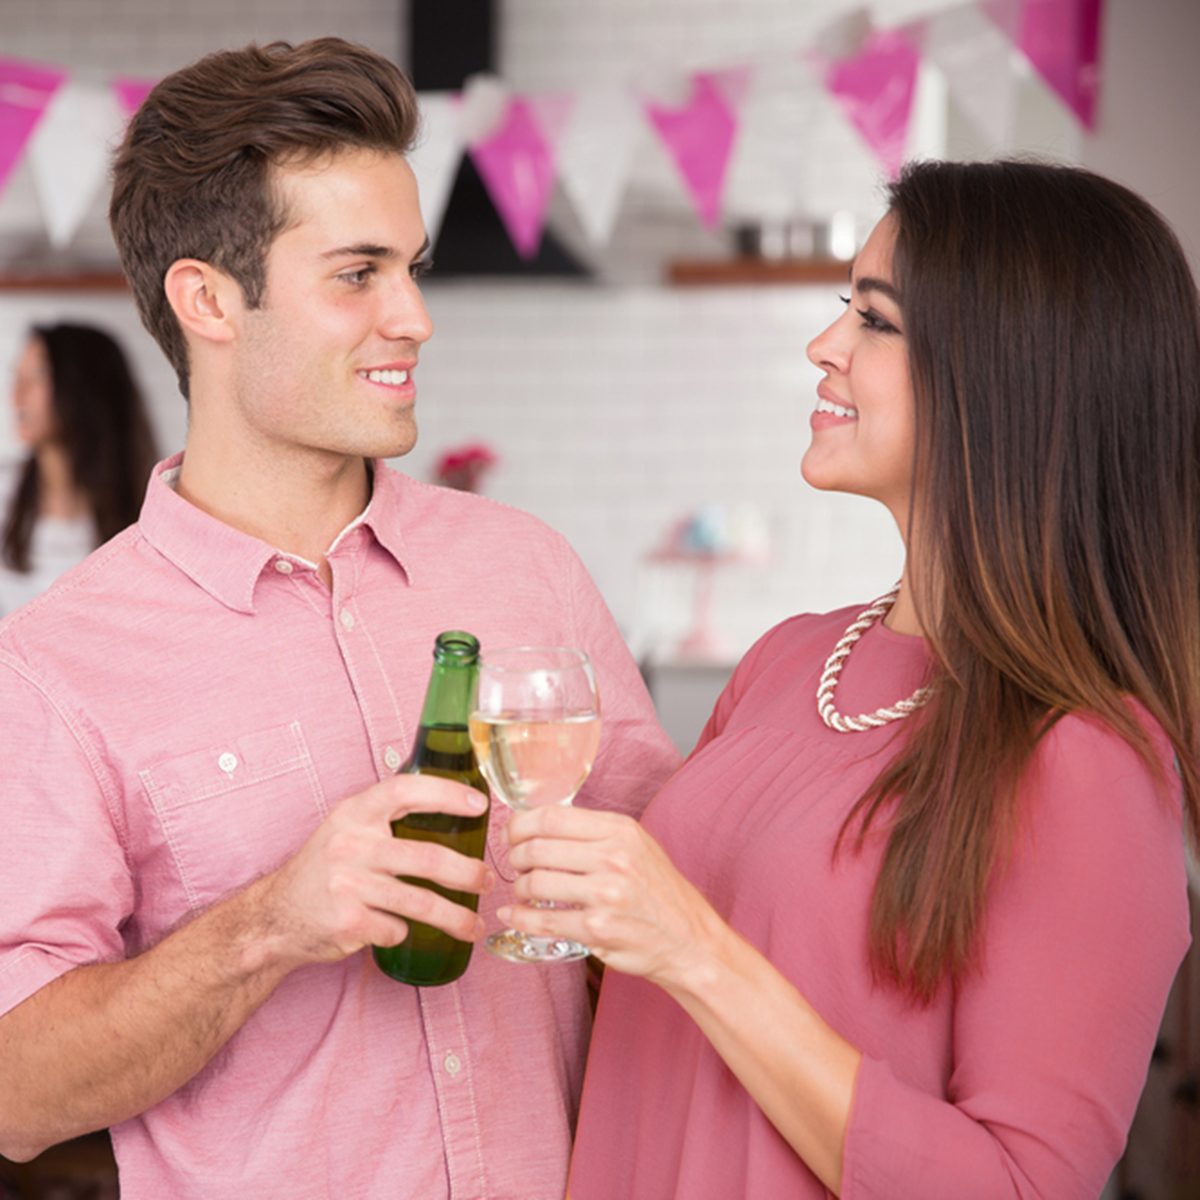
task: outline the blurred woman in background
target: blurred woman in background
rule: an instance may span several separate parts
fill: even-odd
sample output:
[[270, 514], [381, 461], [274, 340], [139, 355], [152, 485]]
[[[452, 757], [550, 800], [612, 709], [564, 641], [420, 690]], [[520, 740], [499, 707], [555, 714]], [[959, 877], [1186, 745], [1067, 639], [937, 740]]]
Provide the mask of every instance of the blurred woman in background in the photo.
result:
[[0, 481], [6, 500], [0, 556], [0, 612], [7, 613], [37, 595], [67, 569], [137, 519], [149, 474], [157, 456], [149, 420], [123, 350], [109, 335], [91, 326], [59, 324], [33, 328], [19, 359], [14, 380], [13, 401], [18, 439], [30, 450], [27, 458]]

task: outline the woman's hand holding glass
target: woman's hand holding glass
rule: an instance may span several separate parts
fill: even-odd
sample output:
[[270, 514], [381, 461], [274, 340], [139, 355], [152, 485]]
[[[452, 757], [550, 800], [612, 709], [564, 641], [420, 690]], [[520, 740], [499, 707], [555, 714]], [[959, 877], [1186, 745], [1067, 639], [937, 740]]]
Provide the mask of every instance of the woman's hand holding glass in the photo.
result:
[[622, 814], [587, 809], [545, 808], [513, 814], [509, 824], [510, 864], [521, 873], [514, 888], [521, 903], [500, 909], [499, 918], [536, 937], [584, 942], [604, 964], [622, 972], [646, 977], [673, 991], [695, 986], [731, 931], [687, 878], [676, 868], [652, 836], [633, 819]]

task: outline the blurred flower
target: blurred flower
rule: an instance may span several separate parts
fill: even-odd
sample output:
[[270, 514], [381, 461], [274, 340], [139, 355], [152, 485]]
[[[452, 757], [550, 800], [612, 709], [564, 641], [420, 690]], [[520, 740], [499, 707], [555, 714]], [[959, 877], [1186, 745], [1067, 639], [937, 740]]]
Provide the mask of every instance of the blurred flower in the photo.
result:
[[479, 492], [483, 474], [500, 460], [498, 456], [484, 443], [472, 443], [445, 451], [436, 462], [434, 469], [434, 477], [437, 484], [468, 492]]

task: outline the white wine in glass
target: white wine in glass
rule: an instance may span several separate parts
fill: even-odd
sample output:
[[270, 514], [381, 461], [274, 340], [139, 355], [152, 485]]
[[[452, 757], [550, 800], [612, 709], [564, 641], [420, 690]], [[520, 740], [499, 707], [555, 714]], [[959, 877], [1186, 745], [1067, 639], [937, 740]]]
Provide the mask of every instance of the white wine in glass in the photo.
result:
[[[589, 774], [600, 740], [600, 710], [593, 671], [587, 656], [580, 651], [562, 647], [517, 647], [489, 652], [480, 662], [477, 700], [470, 719], [470, 737], [481, 770], [496, 797], [515, 810], [559, 804], [569, 805]], [[586, 956], [588, 948], [573, 940], [535, 937], [510, 929], [490, 936], [485, 944], [494, 954], [518, 962], [568, 962]]]

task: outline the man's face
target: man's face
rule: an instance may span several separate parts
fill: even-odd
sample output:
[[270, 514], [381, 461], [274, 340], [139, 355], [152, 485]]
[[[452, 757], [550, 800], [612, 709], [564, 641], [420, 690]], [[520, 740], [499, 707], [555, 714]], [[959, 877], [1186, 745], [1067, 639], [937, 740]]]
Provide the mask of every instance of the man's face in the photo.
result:
[[267, 455], [312, 450], [344, 456], [389, 457], [406, 454], [416, 442], [414, 371], [421, 345], [431, 336], [432, 326], [416, 281], [427, 246], [413, 173], [400, 154], [350, 149], [306, 167], [276, 168], [272, 178], [289, 224], [270, 246], [266, 261], [266, 286], [261, 308], [242, 310], [236, 347], [234, 405], [243, 432]]

